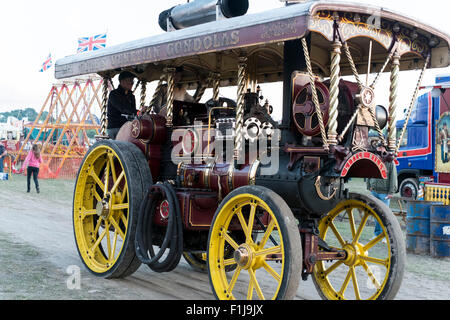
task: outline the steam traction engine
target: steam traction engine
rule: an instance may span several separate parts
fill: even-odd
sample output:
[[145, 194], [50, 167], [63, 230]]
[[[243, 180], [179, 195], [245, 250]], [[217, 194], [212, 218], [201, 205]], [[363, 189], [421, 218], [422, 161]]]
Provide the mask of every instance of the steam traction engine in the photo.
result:
[[[92, 273], [107, 278], [127, 277], [143, 263], [158, 273], [174, 270], [183, 256], [194, 269], [207, 270], [214, 295], [220, 299], [290, 299], [295, 296], [300, 280], [312, 275], [319, 294], [325, 299], [393, 299], [400, 287], [405, 260], [405, 249], [399, 224], [388, 207], [372, 196], [350, 192], [344, 187], [349, 178], [385, 178], [397, 151], [395, 125], [399, 70], [420, 67], [419, 87], [425, 68], [448, 65], [448, 38], [428, 27], [420, 30], [410, 27], [413, 21], [386, 11], [378, 11], [381, 25], [375, 30], [365, 8], [344, 3], [308, 2], [249, 17], [239, 17], [196, 27], [194, 35], [173, 30], [219, 18], [244, 15], [248, 7], [248, 1], [195, 1], [163, 12], [159, 22], [168, 31], [166, 40], [155, 43], [152, 38], [138, 44], [145, 49], [133, 54], [137, 43], [110, 49], [104, 56], [68, 57], [56, 64], [57, 77], [95, 71], [104, 77], [104, 105], [107, 99], [108, 80], [123, 68], [135, 73], [141, 85], [141, 108], [139, 116], [122, 127], [115, 142], [103, 135], [87, 154], [78, 174], [73, 207], [75, 239], [82, 261]], [[272, 114], [275, 108], [264, 98], [259, 83], [284, 81], [282, 122], [273, 121]], [[375, 105], [375, 86], [387, 66], [391, 65], [391, 95], [389, 108]], [[175, 92], [185, 87], [196, 90], [192, 102], [175, 100]], [[237, 86], [237, 100], [220, 98], [220, 87]], [[150, 104], [146, 105], [146, 83], [154, 80], [159, 81]], [[377, 72], [373, 82], [364, 81], [358, 72], [366, 68], [368, 73]], [[213, 98], [205, 103], [199, 103], [206, 88], [212, 88]], [[382, 234], [372, 237], [375, 223], [381, 224]], [[176, 82], [178, 66], [184, 66], [182, 79]], [[354, 75], [355, 82], [343, 81], [341, 75]], [[369, 141], [369, 130], [375, 131], [379, 138]], [[182, 15], [184, 9], [193, 14]], [[194, 15], [199, 21], [189, 21]]]

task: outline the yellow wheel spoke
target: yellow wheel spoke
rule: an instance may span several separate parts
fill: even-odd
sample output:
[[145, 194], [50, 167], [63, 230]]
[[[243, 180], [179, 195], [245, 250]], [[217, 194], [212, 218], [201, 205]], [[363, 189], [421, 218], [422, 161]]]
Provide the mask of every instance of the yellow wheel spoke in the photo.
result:
[[360, 291], [359, 293], [359, 288], [356, 275], [354, 266], [353, 265], [350, 269], [352, 277], [354, 292], [355, 292], [355, 296], [357, 300], [361, 300]]
[[323, 272], [324, 276], [327, 276], [338, 267], [345, 262], [342, 260], [340, 260], [336, 262], [335, 263], [325, 270]]
[[252, 237], [253, 226], [254, 222], [257, 204], [255, 203], [251, 203], [250, 205], [251, 207], [249, 217], [249, 222], [247, 227], [246, 240], [247, 243], [251, 243], [253, 242]]
[[119, 204], [113, 204], [111, 207], [112, 210], [128, 210], [129, 208], [129, 204], [127, 203], [123, 203]]
[[337, 239], [341, 245], [343, 247], [345, 244], [345, 242], [341, 235], [332, 221], [330, 223], [330, 227]]
[[107, 252], [108, 260], [112, 259], [111, 258], [111, 246], [110, 237], [110, 233], [109, 229], [110, 225], [108, 221], [105, 221], [106, 238], [107, 246]]
[[353, 239], [353, 244], [356, 244], [358, 242], [364, 228], [369, 217], [369, 213], [365, 212], [365, 213], [361, 221], [358, 229], [354, 238]]
[[360, 254], [359, 259], [369, 262], [370, 262], [387, 267], [389, 262], [389, 259], [382, 259], [366, 256], [361, 255]]
[[224, 260], [224, 266], [232, 265], [236, 264], [236, 262], [234, 258], [232, 258]]
[[95, 250], [99, 245], [105, 236], [108, 231], [106, 228], [101, 235], [99, 237], [92, 247], [90, 249], [92, 252], [93, 254]]
[[239, 265], [238, 265], [228, 286], [227, 290], [230, 294], [231, 295], [237, 280], [242, 269]]
[[343, 297], [346, 290], [348, 286], [350, 279], [352, 275], [352, 272], [350, 268], [343, 283], [341, 288], [339, 292], [339, 294]]
[[[110, 165], [110, 169], [113, 180], [113, 181], [117, 181], [117, 176], [115, 168], [114, 159], [114, 155], [112, 153], [108, 153], [108, 157]], [[112, 190], [111, 193], [113, 192]]]
[[253, 269], [252, 271], [251, 267], [248, 271], [250, 276], [250, 282], [251, 282], [254, 289], [255, 289], [260, 300], [265, 300], [263, 293], [259, 285], [255, 274]]
[[125, 240], [125, 234], [124, 234], [114, 218], [111, 217], [109, 220], [113, 226], [115, 230], [116, 231], [117, 231], [119, 235], [120, 235], [123, 240]]
[[352, 209], [347, 209], [347, 213], [348, 213], [350, 227], [352, 235], [352, 238], [355, 238], [356, 233], [356, 229], [354, 220], [353, 213]]
[[371, 248], [381, 240], [385, 237], [383, 233], [382, 233], [373, 239], [362, 248], [364, 249], [362, 250], [367, 251]]
[[86, 217], [96, 215], [97, 213], [98, 212], [94, 209], [89, 210], [84, 208], [85, 207], [83, 207], [80, 213], [81, 213], [81, 218], [83, 221]]
[[381, 287], [381, 286], [379, 282], [376, 278], [371, 269], [367, 264], [367, 263], [363, 261], [362, 264], [362, 265], [372, 282], [378, 291]]
[[101, 225], [102, 219], [104, 218], [100, 217], [99, 218], [97, 222], [97, 224], [93, 232], [93, 234], [97, 234]]
[[263, 265], [264, 269], [278, 282], [280, 282], [281, 278], [279, 274], [265, 261], [264, 260]]
[[122, 171], [118, 178], [113, 180], [114, 182], [115, 180], [115, 182], [112, 188], [111, 189], [111, 194], [114, 193], [118, 186], [122, 180], [125, 174], [124, 175], [124, 171]]
[[278, 246], [276, 246], [269, 248], [257, 251], [255, 254], [255, 256], [261, 256], [265, 255], [281, 253], [282, 252], [281, 247], [279, 244]]
[[239, 245], [230, 237], [226, 231], [221, 233], [223, 238], [236, 250], [238, 249]]
[[110, 162], [108, 161], [107, 160], [104, 176], [105, 176], [104, 193], [106, 195], [108, 193], [109, 183], [110, 165]]
[[248, 226], [244, 218], [241, 210], [239, 210], [236, 214], [238, 218], [241, 225], [243, 231], [246, 236], [247, 236], [248, 232]]
[[114, 233], [114, 237], [112, 249], [112, 255], [110, 259], [112, 263], [115, 259], [114, 254], [115, 256], [116, 247], [117, 243], [118, 233], [119, 230], [116, 228], [115, 227]]
[[93, 178], [96, 183], [101, 189], [101, 190], [105, 190], [105, 186], [98, 176], [94, 171], [94, 167], [93, 166], [89, 173], [89, 175]]
[[267, 229], [262, 238], [259, 245], [259, 248], [264, 248], [274, 228], [275, 224], [275, 220], [273, 219], [271, 219], [271, 220], [267, 228]]

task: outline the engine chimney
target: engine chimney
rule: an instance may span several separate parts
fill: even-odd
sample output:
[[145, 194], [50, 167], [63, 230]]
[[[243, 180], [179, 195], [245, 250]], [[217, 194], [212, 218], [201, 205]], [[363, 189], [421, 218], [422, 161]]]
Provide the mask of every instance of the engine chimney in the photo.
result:
[[201, 24], [226, 18], [241, 16], [247, 13], [249, 6], [249, 0], [196, 0], [185, 4], [178, 5], [161, 13], [159, 17], [159, 26], [165, 31], [171, 31], [190, 27]]

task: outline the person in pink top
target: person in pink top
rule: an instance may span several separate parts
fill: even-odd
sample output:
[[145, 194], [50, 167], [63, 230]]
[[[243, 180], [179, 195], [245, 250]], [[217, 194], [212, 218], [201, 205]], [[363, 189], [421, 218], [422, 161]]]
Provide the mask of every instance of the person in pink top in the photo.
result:
[[18, 173], [23, 173], [25, 167], [27, 167], [27, 193], [31, 192], [30, 191], [30, 180], [32, 174], [33, 178], [35, 184], [37, 193], [40, 193], [38, 178], [40, 164], [42, 163], [41, 150], [41, 146], [37, 144], [33, 144], [32, 148], [29, 152], [24, 162], [22, 167]]

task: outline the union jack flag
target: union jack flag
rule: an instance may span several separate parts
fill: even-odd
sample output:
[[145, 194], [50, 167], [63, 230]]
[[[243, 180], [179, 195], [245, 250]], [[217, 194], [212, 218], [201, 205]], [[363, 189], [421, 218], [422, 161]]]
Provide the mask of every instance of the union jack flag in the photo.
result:
[[42, 65], [42, 67], [39, 72], [43, 72], [51, 68], [52, 66], [52, 58], [50, 53], [48, 57]]
[[102, 34], [101, 34], [90, 37], [83, 37], [78, 39], [78, 46], [77, 53], [79, 53], [98, 50], [106, 47], [106, 33]]

